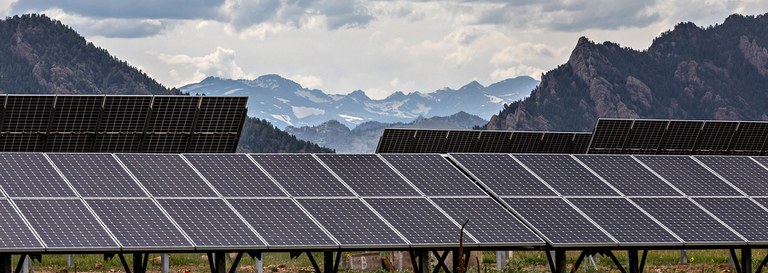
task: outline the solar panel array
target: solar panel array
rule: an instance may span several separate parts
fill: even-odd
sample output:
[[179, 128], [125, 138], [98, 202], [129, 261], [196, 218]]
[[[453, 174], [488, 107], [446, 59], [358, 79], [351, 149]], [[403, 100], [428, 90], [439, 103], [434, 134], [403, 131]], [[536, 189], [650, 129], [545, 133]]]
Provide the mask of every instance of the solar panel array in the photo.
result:
[[380, 139], [377, 149], [377, 153], [483, 153], [552, 153], [575, 154], [585, 153], [589, 144], [591, 133], [565, 132], [541, 132], [507, 131], [452, 130], [397, 129], [393, 128], [386, 128]]
[[716, 121], [694, 120], [658, 120], [636, 119], [599, 119], [594, 130], [588, 152], [594, 154], [660, 154], [683, 155], [747, 155], [758, 156], [766, 154], [766, 142], [768, 138], [768, 122], [752, 121]]
[[56, 95], [2, 95], [0, 111], [0, 152], [129, 152], [133, 153], [234, 152], [247, 111], [247, 97], [169, 96]]
[[[727, 156], [662, 156], [600, 155], [436, 154], [330, 155], [296, 154], [78, 154], [4, 153], [0, 159], [6, 168], [0, 169], [0, 191], [5, 199], [1, 209], [0, 252], [73, 252], [344, 249], [385, 249], [457, 247], [460, 224], [470, 219], [465, 234], [465, 246], [482, 248], [659, 246], [664, 247], [692, 245], [710, 247], [729, 245], [759, 245], [768, 243], [768, 231], [761, 223], [768, 220], [768, 195], [757, 186], [761, 177], [768, 177], [765, 157]], [[695, 183], [702, 183], [706, 189], [696, 189]]]

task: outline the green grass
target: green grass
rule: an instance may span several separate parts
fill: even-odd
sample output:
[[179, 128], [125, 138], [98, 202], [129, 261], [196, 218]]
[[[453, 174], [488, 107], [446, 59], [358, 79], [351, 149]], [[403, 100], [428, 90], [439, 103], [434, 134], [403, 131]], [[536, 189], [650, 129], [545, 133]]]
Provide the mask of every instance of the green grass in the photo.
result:
[[[646, 272], [728, 272], [728, 250], [688, 250], [688, 264], [679, 266], [680, 250], [665, 250], [663, 251], [649, 251], [646, 263]], [[110, 261], [104, 261], [102, 255], [75, 255], [76, 268], [67, 268], [67, 255], [43, 255], [42, 263], [34, 262], [36, 272], [60, 272], [65, 269], [69, 272], [109, 272], [113, 270], [117, 272], [123, 272], [123, 268], [117, 255]], [[497, 271], [495, 262], [496, 258], [495, 252], [484, 252], [479, 273], [521, 273], [548, 272], [546, 254], [542, 251], [515, 251], [512, 257], [501, 272]], [[264, 272], [284, 272], [286, 267], [289, 272], [307, 272], [312, 271], [310, 263], [305, 254], [296, 259], [290, 259], [289, 253], [265, 253], [263, 265], [268, 268]], [[194, 254], [171, 254], [171, 272], [175, 273], [189, 270], [193, 273], [210, 272], [206, 254], [196, 253]], [[598, 269], [594, 270], [588, 261], [584, 261], [578, 272], [619, 272], [609, 257], [603, 256], [596, 261]], [[253, 259], [244, 254], [239, 266], [239, 272], [244, 273], [255, 272]], [[150, 255], [149, 272], [158, 272], [162, 269], [158, 262], [160, 254]], [[753, 250], [753, 264], [755, 268], [766, 254], [766, 250]], [[567, 256], [568, 272], [573, 265], [580, 252], [568, 251]], [[627, 263], [626, 252], [618, 251], [614, 253], [625, 268]], [[314, 259], [322, 265], [322, 254], [317, 253]], [[468, 268], [468, 273], [478, 273], [478, 267]], [[132, 264], [132, 255], [126, 255], [127, 263]], [[353, 272], [341, 266], [341, 272]], [[18, 262], [18, 256], [13, 256], [13, 263]]]

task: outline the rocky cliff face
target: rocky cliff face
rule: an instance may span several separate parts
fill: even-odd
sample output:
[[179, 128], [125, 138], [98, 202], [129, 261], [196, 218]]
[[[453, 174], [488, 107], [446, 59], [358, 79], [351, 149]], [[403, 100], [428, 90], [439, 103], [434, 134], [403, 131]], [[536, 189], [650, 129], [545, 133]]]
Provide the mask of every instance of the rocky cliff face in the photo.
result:
[[591, 130], [599, 117], [640, 118], [720, 119], [768, 120], [768, 15], [751, 16], [731, 15], [723, 24], [702, 28], [690, 23], [682, 23], [657, 38], [648, 50], [638, 51], [608, 42], [597, 44], [583, 37], [579, 39], [567, 63], [560, 66], [544, 75], [540, 84], [527, 99], [513, 103], [492, 118], [485, 128], [492, 129], [542, 130]]

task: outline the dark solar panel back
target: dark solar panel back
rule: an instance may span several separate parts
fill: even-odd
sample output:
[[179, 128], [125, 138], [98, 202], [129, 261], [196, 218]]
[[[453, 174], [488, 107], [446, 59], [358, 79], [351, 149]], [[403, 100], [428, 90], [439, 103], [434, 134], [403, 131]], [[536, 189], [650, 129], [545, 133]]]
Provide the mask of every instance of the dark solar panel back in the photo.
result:
[[599, 119], [587, 152], [594, 154], [652, 154], [685, 155], [763, 155], [768, 137], [768, 123], [756, 121], [714, 121], [692, 120], [653, 120], [631, 119]]
[[2, 105], [0, 109], [0, 152], [115, 152], [182, 153], [186, 152], [209, 153], [235, 152], [241, 128], [247, 113], [247, 97], [167, 96], [109, 96], [87, 95], [5, 95], [0, 98]]
[[493, 131], [465, 130], [430, 130], [408, 129], [385, 129], [377, 148], [377, 153], [560, 153], [564, 154], [579, 153], [585, 153], [591, 138], [591, 133], [555, 132]]

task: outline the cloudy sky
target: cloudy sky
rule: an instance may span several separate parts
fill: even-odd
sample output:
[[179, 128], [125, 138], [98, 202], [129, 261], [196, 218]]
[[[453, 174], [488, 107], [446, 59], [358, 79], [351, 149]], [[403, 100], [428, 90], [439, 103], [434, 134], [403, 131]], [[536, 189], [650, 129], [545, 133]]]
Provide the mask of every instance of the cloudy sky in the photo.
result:
[[167, 86], [176, 87], [199, 81], [208, 76], [249, 79], [265, 74], [279, 74], [311, 88], [318, 88], [331, 93], [347, 93], [360, 88], [373, 98], [381, 98], [395, 91], [416, 91], [429, 92], [445, 87], [457, 88], [474, 79], [485, 85], [510, 77], [528, 75], [538, 79], [540, 74], [565, 62], [579, 37], [585, 36], [596, 42], [611, 41], [637, 49], [647, 49], [655, 36], [682, 21], [690, 21], [700, 25], [720, 23], [731, 13], [759, 14], [768, 12], [768, 0], [662, 0], [647, 1], [597, 0], [423, 0], [401, 1], [359, 0], [130, 0], [0, 0], [0, 15], [11, 15], [31, 12], [44, 13], [69, 25], [92, 42], [144, 71]]

